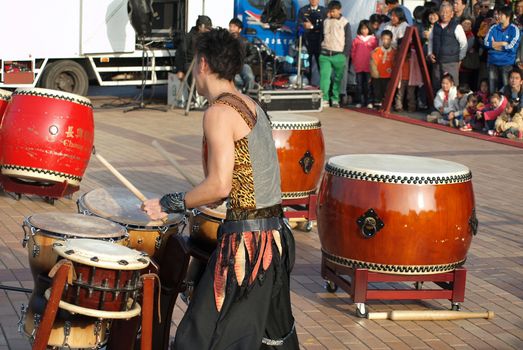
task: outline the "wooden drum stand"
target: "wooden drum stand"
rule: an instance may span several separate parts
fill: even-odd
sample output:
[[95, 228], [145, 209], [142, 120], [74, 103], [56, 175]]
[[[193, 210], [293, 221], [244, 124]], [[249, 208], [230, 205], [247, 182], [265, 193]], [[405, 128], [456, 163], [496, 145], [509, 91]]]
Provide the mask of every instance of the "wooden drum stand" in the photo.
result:
[[[290, 222], [305, 222], [306, 224], [304, 228], [307, 232], [312, 230], [313, 223], [316, 219], [316, 213], [317, 195], [318, 194], [314, 193], [304, 198], [292, 199], [282, 199], [282, 206], [284, 207], [284, 211], [285, 217], [289, 219]], [[287, 210], [292, 209], [294, 210]]]
[[[393, 274], [370, 271], [364, 268], [352, 266], [346, 266], [334, 263], [323, 252], [322, 256], [321, 273], [326, 282], [325, 288], [332, 293], [336, 292], [338, 286], [351, 296], [352, 300], [356, 305], [356, 312], [359, 317], [367, 317], [368, 312], [365, 303], [369, 300], [412, 300], [435, 299], [447, 299], [451, 301], [451, 308], [456, 311], [460, 310], [460, 303], [464, 301], [466, 278], [467, 269], [461, 267], [449, 272], [433, 274], [407, 275], [405, 274]], [[415, 282], [414, 288], [394, 289], [369, 289], [369, 283], [388, 283], [391, 282]], [[422, 289], [423, 282], [433, 282], [441, 288], [439, 289]], [[343, 277], [348, 275], [349, 279]]]

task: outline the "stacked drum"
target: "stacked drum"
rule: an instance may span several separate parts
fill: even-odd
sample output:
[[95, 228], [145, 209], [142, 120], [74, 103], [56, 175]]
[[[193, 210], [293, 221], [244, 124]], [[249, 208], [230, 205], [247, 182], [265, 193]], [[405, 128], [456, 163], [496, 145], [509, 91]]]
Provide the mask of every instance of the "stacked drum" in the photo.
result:
[[370, 155], [345, 155], [331, 158], [326, 166], [326, 171], [320, 187], [318, 205], [318, 230], [322, 248], [323, 258], [342, 267], [361, 268], [383, 273], [400, 274], [432, 274], [452, 271], [464, 263], [472, 238], [476, 234], [477, 224], [470, 170], [461, 164], [437, 159], [394, 155]]
[[92, 107], [90, 101], [85, 97], [59, 91], [35, 88], [28, 89], [17, 89], [13, 94], [4, 116], [0, 135], [2, 144], [1, 149], [2, 168], [1, 173], [7, 176], [39, 183], [61, 183], [65, 182], [73, 186], [78, 186], [86, 169], [92, 151], [94, 136], [94, 125]]
[[303, 115], [290, 114], [286, 113], [271, 113], [270, 117], [274, 140], [277, 151], [280, 167], [281, 187], [283, 199], [290, 199], [305, 198], [316, 192], [321, 175], [325, 158], [325, 146], [320, 121], [316, 118]]
[[[29, 301], [28, 307], [23, 309], [23, 317], [20, 324], [21, 329], [30, 339], [34, 339], [46, 305], [45, 293], [52, 283], [48, 275], [59, 259], [66, 258], [74, 261], [82, 258], [88, 262], [87, 274], [76, 268], [76, 278], [65, 297], [75, 292], [81, 285], [92, 297], [104, 294], [103, 299], [109, 301], [115, 293], [119, 292], [126, 284], [123, 278], [117, 278], [118, 283], [105, 277], [101, 278], [88, 272], [98, 267], [98, 274], [102, 274], [104, 266], [98, 266], [102, 256], [111, 252], [117, 261], [129, 260], [128, 255], [140, 255], [137, 259], [147, 260], [146, 257], [125, 247], [128, 243], [128, 236], [124, 227], [109, 221], [95, 217], [87, 217], [79, 214], [59, 213], [44, 213], [30, 216], [25, 219], [22, 226], [25, 232], [23, 243], [28, 249], [29, 263], [34, 281], [34, 289]], [[48, 345], [57, 347], [86, 348], [97, 348], [106, 342], [108, 322], [96, 312], [91, 315], [76, 308], [68, 311], [60, 310], [52, 329]], [[89, 247], [85, 248], [85, 243], [76, 246], [80, 241], [89, 243]], [[66, 253], [61, 247], [68, 247]], [[98, 248], [104, 243], [103, 249]]]

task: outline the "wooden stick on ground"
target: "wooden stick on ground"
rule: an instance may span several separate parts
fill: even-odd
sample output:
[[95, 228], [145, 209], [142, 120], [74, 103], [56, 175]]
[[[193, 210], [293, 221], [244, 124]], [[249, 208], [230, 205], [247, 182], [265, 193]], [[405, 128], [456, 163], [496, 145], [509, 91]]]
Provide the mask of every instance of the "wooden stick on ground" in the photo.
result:
[[370, 312], [368, 315], [368, 319], [380, 320], [387, 319], [398, 321], [408, 320], [415, 321], [428, 320], [432, 321], [443, 320], [455, 320], [473, 318], [481, 318], [490, 319], [494, 317], [494, 311], [478, 312], [468, 312], [444, 310], [395, 310], [397, 311], [385, 312]]

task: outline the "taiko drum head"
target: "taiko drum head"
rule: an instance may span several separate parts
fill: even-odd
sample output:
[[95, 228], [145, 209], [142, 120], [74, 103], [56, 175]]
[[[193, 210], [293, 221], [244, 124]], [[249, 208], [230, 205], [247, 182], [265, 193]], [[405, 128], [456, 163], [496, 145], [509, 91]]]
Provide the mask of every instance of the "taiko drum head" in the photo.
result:
[[280, 113], [270, 112], [270, 118], [271, 126], [273, 130], [308, 130], [317, 129], [321, 128], [321, 122], [317, 118], [309, 116], [297, 114], [287, 113]]
[[213, 217], [219, 219], [225, 219], [227, 210], [226, 203], [224, 202], [218, 206], [213, 208], [206, 206], [202, 206], [197, 208], [197, 212], [198, 211], [208, 216]]
[[27, 218], [27, 222], [34, 227], [40, 229], [42, 234], [56, 236], [60, 236], [65, 238], [72, 237], [80, 238], [111, 239], [119, 239], [126, 235], [126, 229], [122, 226], [116, 223], [94, 216], [87, 216], [79, 214], [51, 212], [45, 213], [34, 214]]
[[467, 178], [471, 171], [465, 166], [461, 164], [444, 160], [432, 158], [397, 155], [379, 154], [358, 154], [356, 155], [348, 155], [336, 156], [329, 159], [327, 166], [330, 172], [348, 174], [348, 176], [357, 176], [367, 181], [374, 181], [374, 179], [397, 183], [393, 178], [406, 183], [410, 180], [412, 184], [423, 184], [427, 179], [427, 184], [430, 183], [430, 179], [434, 179], [434, 184], [439, 177], [439, 182], [444, 183], [452, 182], [461, 177]]
[[[184, 217], [182, 214], [169, 214], [166, 222], [159, 221], [151, 221], [147, 214], [141, 208], [142, 202], [138, 199], [127, 189], [119, 187], [111, 187], [107, 188], [99, 188], [91, 191], [82, 196], [80, 203], [86, 209], [94, 215], [114, 221], [123, 225], [148, 228], [176, 225], [182, 221]], [[144, 191], [144, 195], [148, 198], [160, 198], [160, 195]]]
[[106, 269], [119, 270], [140, 270], [145, 268], [150, 264], [150, 259], [142, 253], [126, 247], [112, 243], [98, 240], [88, 239], [71, 239], [64, 242], [55, 243], [53, 249], [58, 255], [71, 261], [85, 265]]

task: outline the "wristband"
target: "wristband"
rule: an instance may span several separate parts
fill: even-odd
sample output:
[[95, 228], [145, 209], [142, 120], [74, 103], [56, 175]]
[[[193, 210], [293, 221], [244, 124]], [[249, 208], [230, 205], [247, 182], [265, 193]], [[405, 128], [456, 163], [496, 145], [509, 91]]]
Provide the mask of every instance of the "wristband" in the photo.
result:
[[167, 194], [163, 196], [160, 200], [160, 205], [163, 212], [168, 213], [183, 213], [186, 211], [185, 200], [185, 192], [174, 192], [176, 193]]

